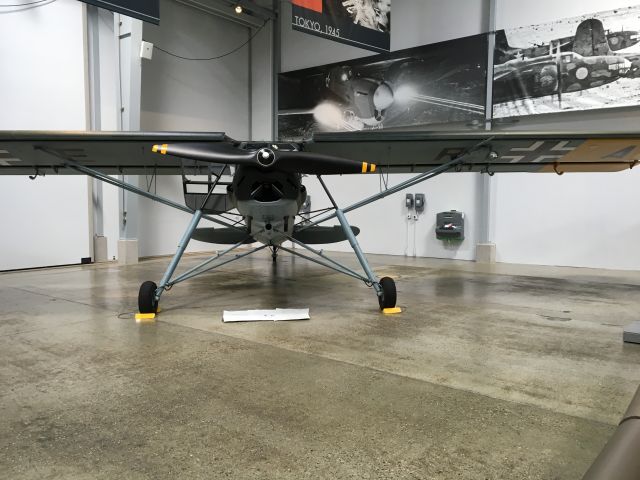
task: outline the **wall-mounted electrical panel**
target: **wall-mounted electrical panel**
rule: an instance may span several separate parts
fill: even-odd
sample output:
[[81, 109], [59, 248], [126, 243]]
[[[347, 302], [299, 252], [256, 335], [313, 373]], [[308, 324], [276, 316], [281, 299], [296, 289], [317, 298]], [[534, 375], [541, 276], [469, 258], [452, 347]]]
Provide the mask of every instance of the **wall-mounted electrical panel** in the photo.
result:
[[460, 241], [464, 240], [464, 213], [454, 210], [446, 212], [441, 212], [437, 214], [436, 223], [436, 237], [441, 240], [451, 240]]
[[405, 207], [409, 210], [413, 209], [414, 207], [414, 198], [413, 194], [407, 193], [405, 197]]
[[421, 193], [416, 193], [414, 197], [414, 201], [415, 209], [417, 213], [420, 213], [424, 212], [426, 200], [425, 199], [425, 194]]

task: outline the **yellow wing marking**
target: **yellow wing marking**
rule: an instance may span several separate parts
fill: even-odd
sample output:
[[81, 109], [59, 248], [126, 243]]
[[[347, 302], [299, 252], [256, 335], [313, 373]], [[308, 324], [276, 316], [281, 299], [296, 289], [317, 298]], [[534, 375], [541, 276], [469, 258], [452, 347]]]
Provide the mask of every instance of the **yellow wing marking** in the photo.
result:
[[152, 148], [152, 152], [157, 153], [166, 154], [167, 152], [168, 144], [164, 144], [160, 145], [153, 145]]

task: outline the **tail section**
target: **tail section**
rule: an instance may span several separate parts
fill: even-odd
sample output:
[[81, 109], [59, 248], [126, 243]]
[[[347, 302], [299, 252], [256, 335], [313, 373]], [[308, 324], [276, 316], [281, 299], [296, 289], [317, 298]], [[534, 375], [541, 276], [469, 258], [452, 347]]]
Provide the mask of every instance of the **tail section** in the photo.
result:
[[604, 56], [612, 54], [605, 32], [602, 22], [596, 19], [587, 19], [579, 24], [576, 30], [576, 34], [573, 47], [573, 51], [578, 54], [586, 57], [595, 56]]
[[505, 52], [513, 48], [509, 45], [504, 29], [500, 29], [495, 32], [495, 47], [497, 50]]

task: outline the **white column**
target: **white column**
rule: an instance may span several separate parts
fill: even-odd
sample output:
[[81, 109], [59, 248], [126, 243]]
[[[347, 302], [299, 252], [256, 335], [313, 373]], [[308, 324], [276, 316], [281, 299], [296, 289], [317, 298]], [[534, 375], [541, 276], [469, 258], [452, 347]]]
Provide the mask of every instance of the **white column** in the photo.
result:
[[[119, 124], [120, 130], [127, 131], [140, 131], [141, 79], [141, 68], [140, 47], [142, 39], [142, 22], [123, 15], [115, 14], [114, 18], [117, 41], [117, 50], [119, 73], [119, 91], [120, 107]], [[119, 227], [118, 260], [120, 264], [138, 263], [138, 198], [136, 194], [122, 190], [119, 196]], [[120, 179], [139, 187], [139, 175], [121, 175]]]
[[[89, 103], [88, 101], [90, 130], [97, 131], [102, 130], [101, 119], [100, 53], [99, 12], [97, 7], [87, 4], [87, 39], [88, 83]], [[108, 260], [107, 245], [107, 240], [104, 234], [103, 193], [102, 182], [96, 179], [88, 178], [90, 225], [92, 227], [91, 240], [93, 248], [92, 255], [94, 262], [104, 262]]]
[[[492, 206], [493, 194], [495, 187], [495, 182], [489, 174], [478, 174], [477, 190], [478, 194], [477, 242], [476, 249], [476, 262], [491, 263], [495, 262], [496, 246], [493, 242], [494, 218]], [[485, 112], [485, 130], [492, 130], [493, 106], [492, 97], [493, 93], [492, 86], [495, 40], [496, 12], [496, 0], [489, 0], [488, 24], [487, 26], [488, 36], [487, 81]]]

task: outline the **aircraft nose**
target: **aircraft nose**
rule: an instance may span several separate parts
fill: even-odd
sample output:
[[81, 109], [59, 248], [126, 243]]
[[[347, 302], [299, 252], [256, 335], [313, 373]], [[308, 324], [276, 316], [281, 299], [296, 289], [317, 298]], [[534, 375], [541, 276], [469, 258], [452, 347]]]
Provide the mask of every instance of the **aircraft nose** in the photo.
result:
[[269, 167], [274, 163], [275, 159], [275, 154], [271, 149], [267, 148], [261, 148], [257, 153], [256, 157], [259, 164], [264, 167]]
[[392, 90], [390, 86], [386, 83], [381, 83], [376, 89], [373, 96], [373, 102], [376, 110], [381, 111], [386, 109], [391, 106], [394, 100], [394, 95]]

